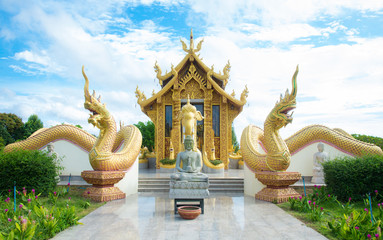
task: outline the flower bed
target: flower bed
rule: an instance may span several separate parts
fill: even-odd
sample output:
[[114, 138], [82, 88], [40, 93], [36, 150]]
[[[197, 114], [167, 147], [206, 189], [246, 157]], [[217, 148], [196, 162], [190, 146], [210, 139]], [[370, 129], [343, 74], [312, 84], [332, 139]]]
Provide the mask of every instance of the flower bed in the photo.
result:
[[382, 239], [382, 234], [381, 232], [383, 216], [383, 196], [377, 190], [369, 195], [365, 195], [362, 201], [358, 201], [354, 202], [350, 197], [347, 202], [338, 201], [337, 197], [327, 192], [325, 187], [315, 186], [310, 194], [304, 195], [298, 198], [291, 198], [288, 202], [278, 205], [282, 208], [303, 221], [309, 226], [315, 229], [322, 234], [331, 239]]
[[104, 203], [94, 203], [81, 197], [83, 190], [69, 186], [56, 188], [55, 191], [49, 193], [47, 197], [41, 197], [41, 194], [37, 194], [33, 188], [29, 193], [25, 187], [22, 191], [16, 191], [16, 205], [13, 197], [15, 193], [10, 188], [7, 194], [0, 196], [0, 239], [47, 239], [51, 238], [59, 232], [73, 225], [79, 224], [78, 220]]

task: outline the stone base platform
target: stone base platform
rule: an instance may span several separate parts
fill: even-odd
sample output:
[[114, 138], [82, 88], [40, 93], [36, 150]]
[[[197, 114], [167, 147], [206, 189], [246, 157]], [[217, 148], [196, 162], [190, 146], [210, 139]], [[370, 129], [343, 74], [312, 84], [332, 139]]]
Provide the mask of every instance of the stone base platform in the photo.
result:
[[177, 181], [170, 181], [169, 184], [170, 185], [169, 198], [191, 199], [200, 199], [207, 198], [209, 195], [209, 189], [208, 191], [209, 183], [207, 182], [199, 182]]
[[121, 171], [83, 171], [81, 174], [82, 177], [87, 183], [92, 184], [92, 187], [86, 189], [83, 196], [91, 199], [98, 202], [105, 202], [120, 199], [126, 198], [126, 194], [122, 192], [119, 188], [113, 185], [117, 183], [125, 176], [125, 172]]
[[255, 175], [258, 180], [263, 184], [267, 186], [255, 195], [255, 198], [261, 200], [280, 203], [288, 201], [289, 198], [294, 197], [298, 197], [301, 195], [289, 186], [295, 183], [301, 178], [301, 174], [297, 172], [268, 172], [264, 171], [262, 172], [256, 172]]

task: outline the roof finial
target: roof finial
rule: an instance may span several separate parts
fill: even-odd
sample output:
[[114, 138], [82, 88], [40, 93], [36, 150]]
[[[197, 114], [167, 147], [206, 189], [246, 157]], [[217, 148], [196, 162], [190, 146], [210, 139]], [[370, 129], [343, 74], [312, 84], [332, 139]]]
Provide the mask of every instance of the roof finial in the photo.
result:
[[187, 104], [190, 104], [190, 98], [188, 93], [187, 100]]
[[190, 48], [188, 49], [193, 50], [194, 50], [194, 45], [193, 36], [193, 32], [191, 28], [190, 39]]
[[193, 32], [191, 28], [190, 37], [190, 43], [189, 50], [185, 42], [181, 39], [179, 40], [181, 41], [183, 50], [188, 53], [195, 53], [199, 51], [200, 51], [203, 40], [203, 39], [197, 44], [197, 48], [195, 49], [194, 50], [194, 45]]

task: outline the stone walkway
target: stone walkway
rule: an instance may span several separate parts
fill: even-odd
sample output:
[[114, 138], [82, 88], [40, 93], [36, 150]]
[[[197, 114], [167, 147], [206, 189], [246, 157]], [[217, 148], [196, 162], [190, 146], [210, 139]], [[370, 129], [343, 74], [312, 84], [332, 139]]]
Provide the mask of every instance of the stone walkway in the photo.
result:
[[115, 240], [122, 239], [180, 239], [184, 240], [195, 239], [300, 239], [320, 240], [326, 238], [288, 214], [272, 203], [256, 200], [252, 196], [224, 195], [210, 195], [210, 199], [205, 199], [205, 214], [201, 214], [196, 220], [185, 220], [174, 214], [173, 207], [174, 200], [168, 198], [168, 194], [139, 193], [127, 197], [126, 199], [110, 202], [96, 210], [79, 221], [84, 224], [75, 226], [60, 233], [53, 239], [57, 240], [64, 239], [79, 239], [83, 240], [92, 239], [111, 239]]

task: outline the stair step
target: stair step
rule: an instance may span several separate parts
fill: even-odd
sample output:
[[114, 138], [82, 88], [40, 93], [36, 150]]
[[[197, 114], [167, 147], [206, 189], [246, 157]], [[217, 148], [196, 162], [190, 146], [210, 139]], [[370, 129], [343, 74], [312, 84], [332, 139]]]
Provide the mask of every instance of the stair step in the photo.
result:
[[[209, 191], [219, 193], [229, 192], [236, 193], [243, 193], [244, 189], [244, 178], [209, 178]], [[169, 186], [170, 178], [139, 178], [138, 184], [138, 192], [169, 192], [170, 187]]]

